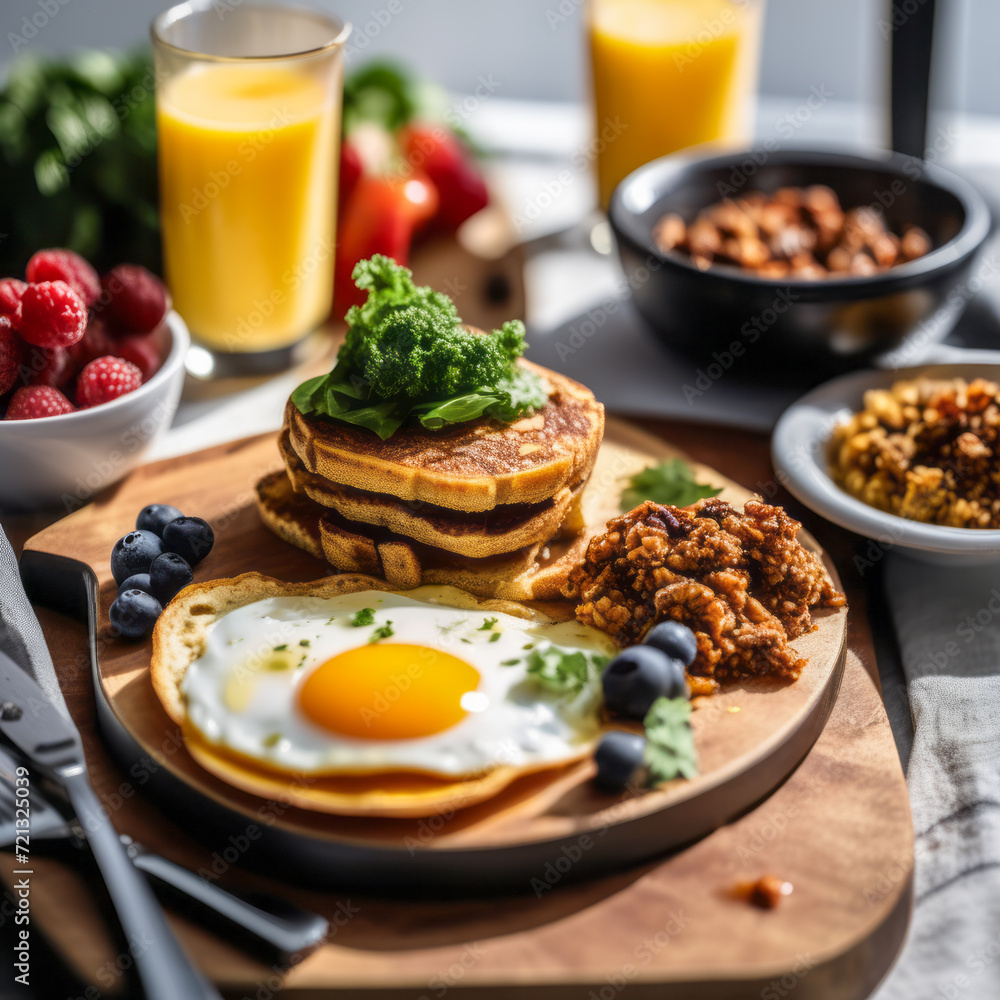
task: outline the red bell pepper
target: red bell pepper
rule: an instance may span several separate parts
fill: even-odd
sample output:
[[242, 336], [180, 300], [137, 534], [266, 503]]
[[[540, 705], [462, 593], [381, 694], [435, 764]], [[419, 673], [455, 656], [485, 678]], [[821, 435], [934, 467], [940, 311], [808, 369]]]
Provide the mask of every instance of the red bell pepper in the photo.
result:
[[334, 316], [339, 319], [350, 306], [364, 302], [367, 294], [356, 288], [350, 277], [356, 263], [377, 253], [391, 257], [401, 264], [407, 265], [413, 237], [416, 231], [436, 214], [439, 201], [436, 187], [418, 170], [407, 175], [361, 176], [349, 198], [339, 226], [335, 268], [334, 297]]

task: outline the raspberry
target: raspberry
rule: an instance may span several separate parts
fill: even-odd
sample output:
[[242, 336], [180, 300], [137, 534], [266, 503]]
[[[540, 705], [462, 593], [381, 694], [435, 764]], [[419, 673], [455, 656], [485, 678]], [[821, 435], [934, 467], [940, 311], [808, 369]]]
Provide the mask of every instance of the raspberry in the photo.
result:
[[27, 386], [44, 385], [62, 388], [76, 372], [76, 366], [67, 348], [58, 347], [54, 348], [33, 347], [27, 350], [19, 371], [20, 381]]
[[79, 375], [76, 390], [77, 403], [82, 407], [90, 407], [103, 404], [133, 391], [142, 384], [142, 373], [137, 366], [121, 358], [109, 356], [104, 356], [88, 363]]
[[49, 386], [33, 386], [20, 389], [13, 395], [5, 419], [12, 420], [32, 419], [53, 416], [75, 412], [74, 405], [58, 390]]
[[86, 306], [77, 293], [66, 283], [59, 280], [28, 285], [22, 296], [22, 312], [19, 330], [23, 339], [32, 344], [42, 347], [65, 347], [77, 343], [83, 336], [86, 329], [88, 315]]
[[25, 354], [25, 346], [18, 336], [13, 332], [10, 320], [7, 316], [0, 316], [0, 396], [13, 387], [17, 380], [18, 372]]
[[37, 283], [60, 280], [69, 285], [80, 297], [86, 306], [91, 306], [97, 301], [101, 293], [100, 279], [93, 267], [82, 257], [70, 250], [55, 248], [40, 250], [33, 255], [26, 266], [26, 277], [29, 283]]
[[132, 333], [146, 333], [155, 329], [162, 321], [169, 307], [169, 298], [166, 289], [160, 280], [146, 269], [138, 265], [123, 264], [114, 268], [102, 280], [102, 310], [114, 332], [123, 334]]
[[113, 351], [115, 355], [129, 361], [138, 367], [142, 374], [144, 382], [149, 380], [158, 371], [162, 365], [161, 351], [155, 334], [134, 334], [119, 338], [114, 345]]
[[81, 340], [71, 346], [68, 350], [77, 369], [81, 369], [89, 362], [105, 355], [113, 355], [116, 349], [115, 344], [103, 321], [99, 319], [91, 319]]
[[15, 278], [2, 278], [0, 282], [0, 314], [10, 317], [13, 326], [17, 329], [21, 316], [21, 298], [24, 291], [27, 287], [26, 283]]

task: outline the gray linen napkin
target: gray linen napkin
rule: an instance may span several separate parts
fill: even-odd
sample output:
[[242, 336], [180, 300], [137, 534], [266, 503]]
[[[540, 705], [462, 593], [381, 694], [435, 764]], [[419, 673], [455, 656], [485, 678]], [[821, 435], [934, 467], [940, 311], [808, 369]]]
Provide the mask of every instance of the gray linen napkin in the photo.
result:
[[36, 680], [54, 704], [68, 717], [69, 713], [59, 687], [51, 657], [40, 626], [23, 588], [16, 559], [11, 545], [0, 526], [0, 648]]
[[880, 1000], [976, 1000], [1000, 997], [1000, 565], [967, 569], [928, 565], [894, 553], [889, 556], [884, 580], [900, 645], [914, 731], [907, 772], [915, 832], [915, 909], [909, 937], [899, 961], [875, 996]]

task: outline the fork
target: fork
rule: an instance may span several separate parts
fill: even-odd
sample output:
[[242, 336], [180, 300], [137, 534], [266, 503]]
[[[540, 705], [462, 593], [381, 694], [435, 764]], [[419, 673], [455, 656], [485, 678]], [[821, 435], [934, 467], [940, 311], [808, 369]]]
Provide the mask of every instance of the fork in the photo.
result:
[[[153, 886], [180, 908], [193, 910], [229, 939], [259, 957], [261, 945], [282, 964], [291, 965], [303, 958], [321, 944], [329, 932], [329, 922], [324, 918], [267, 893], [233, 892], [147, 849], [123, 834], [121, 839], [134, 866], [144, 873]], [[30, 838], [51, 841], [65, 841], [80, 849], [85, 845], [85, 834], [75, 822], [67, 819], [33, 786], [30, 795]], [[16, 764], [0, 749], [0, 848], [14, 845], [17, 832], [16, 821], [17, 800], [14, 783]]]

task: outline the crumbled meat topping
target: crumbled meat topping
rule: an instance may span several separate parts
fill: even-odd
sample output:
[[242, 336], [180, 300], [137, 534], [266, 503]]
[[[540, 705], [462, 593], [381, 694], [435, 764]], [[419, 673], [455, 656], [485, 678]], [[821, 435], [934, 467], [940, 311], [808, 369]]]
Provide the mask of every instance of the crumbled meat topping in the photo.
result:
[[818, 558], [801, 546], [796, 537], [800, 525], [780, 508], [751, 499], [741, 513], [717, 497], [684, 509], [647, 502], [608, 523], [606, 532], [590, 541], [584, 561], [571, 572], [563, 593], [578, 600], [576, 615], [582, 622], [596, 626], [626, 645], [639, 642], [650, 627], [660, 620], [675, 619], [694, 630], [699, 652], [688, 672], [694, 676], [722, 680], [765, 675], [796, 679], [805, 664], [787, 642], [813, 629], [810, 607], [843, 607], [845, 597], [834, 589]]

